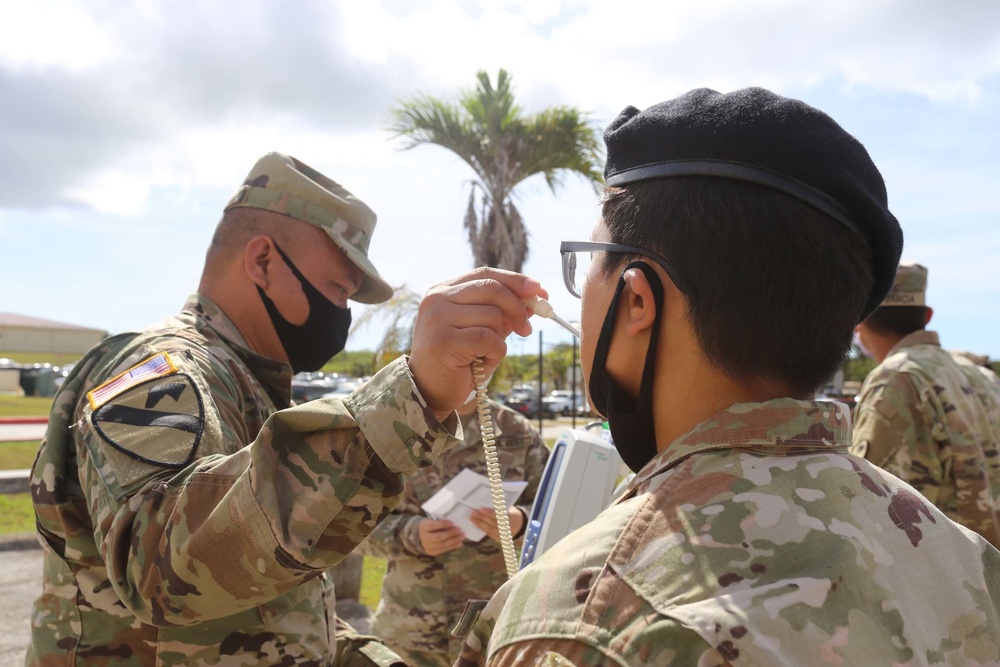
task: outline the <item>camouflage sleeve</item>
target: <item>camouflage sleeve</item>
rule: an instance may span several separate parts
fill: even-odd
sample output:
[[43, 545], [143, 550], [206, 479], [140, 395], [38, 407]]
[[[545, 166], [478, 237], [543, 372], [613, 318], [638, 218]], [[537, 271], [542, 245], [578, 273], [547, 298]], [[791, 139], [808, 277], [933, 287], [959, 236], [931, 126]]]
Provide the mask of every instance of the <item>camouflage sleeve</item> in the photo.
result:
[[861, 456], [907, 482], [919, 491], [932, 502], [936, 501], [942, 477], [942, 468], [938, 448], [933, 438], [934, 418], [926, 412], [926, 405], [908, 373], [893, 373], [865, 391], [857, 405], [851, 453]]
[[[232, 454], [211, 453], [234, 449], [223, 441], [229, 433], [195, 364], [184, 365], [186, 379], [201, 387], [204, 428], [198, 458], [183, 467], [167, 467], [136, 453], [141, 451], [167, 457], [155, 428], [131, 429], [127, 453], [91, 428], [81, 428], [80, 473], [93, 518], [95, 537], [117, 595], [129, 611], [144, 622], [161, 626], [187, 625], [226, 616], [263, 604], [324, 571], [353, 550], [395, 506], [403, 489], [402, 475], [429, 464], [445, 449], [460, 441], [423, 404], [403, 357], [387, 367], [345, 400], [322, 399], [271, 414], [253, 442]], [[462, 435], [454, 415], [449, 425]]]
[[[600, 627], [588, 633], [586, 625], [577, 626], [576, 638], [572, 630], [562, 633], [533, 632], [525, 628], [525, 639], [507, 643], [494, 651], [489, 651], [489, 641], [494, 623], [492, 619], [481, 617], [464, 645], [458, 663], [464, 667], [598, 667], [609, 665], [628, 667], [638, 664], [661, 665], [710, 665], [720, 667], [732, 665], [722, 653], [727, 647], [714, 648], [694, 632], [672, 619], [658, 615], [650, 609], [648, 613], [634, 618], [627, 628]], [[607, 639], [609, 630], [614, 630], [615, 641], [603, 641], [595, 637]]]
[[418, 525], [426, 517], [409, 513], [394, 513], [381, 522], [378, 526], [364, 542], [358, 547], [357, 552], [364, 555], [390, 559], [404, 558], [425, 553], [419, 538]]
[[[615, 655], [611, 646], [596, 647], [587, 642], [561, 638], [548, 639], [542, 638], [509, 645], [500, 649], [486, 663], [466, 661], [463, 653], [461, 666], [486, 665], [490, 667], [601, 667], [607, 665], [618, 665], [622, 667], [633, 667], [636, 663], [619, 655]], [[676, 630], [671, 633], [661, 627], [649, 649], [656, 650], [657, 658], [640, 664], [661, 665], [710, 665], [714, 667], [731, 667], [732, 663], [717, 650], [695, 636], [698, 641], [692, 643], [691, 638], [694, 633], [675, 623], [671, 623]]]
[[407, 663], [381, 641], [378, 637], [360, 634], [351, 626], [338, 617], [336, 621], [336, 653], [333, 663], [336, 667], [407, 667]]

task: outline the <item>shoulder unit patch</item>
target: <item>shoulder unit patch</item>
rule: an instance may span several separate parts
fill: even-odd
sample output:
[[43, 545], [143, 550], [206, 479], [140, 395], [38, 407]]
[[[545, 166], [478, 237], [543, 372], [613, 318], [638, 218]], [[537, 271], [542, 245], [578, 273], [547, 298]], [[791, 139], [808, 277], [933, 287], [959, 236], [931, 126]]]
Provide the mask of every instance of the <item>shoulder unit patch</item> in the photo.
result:
[[204, 406], [200, 390], [189, 375], [177, 371], [165, 353], [161, 353], [92, 392], [96, 394], [109, 385], [163, 357], [168, 366], [140, 371], [141, 377], [133, 378], [121, 383], [111, 390], [112, 395], [91, 397], [91, 405], [97, 404], [91, 415], [91, 423], [101, 438], [115, 449], [133, 459], [156, 466], [178, 468], [186, 466], [194, 457], [205, 426]]

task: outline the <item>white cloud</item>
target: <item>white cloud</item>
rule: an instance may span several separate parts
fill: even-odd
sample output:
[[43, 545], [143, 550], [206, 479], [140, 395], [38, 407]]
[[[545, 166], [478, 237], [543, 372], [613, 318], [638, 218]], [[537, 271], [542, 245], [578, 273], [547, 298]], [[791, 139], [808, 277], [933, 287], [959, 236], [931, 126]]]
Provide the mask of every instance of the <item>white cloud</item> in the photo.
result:
[[[190, 259], [155, 266], [162, 282], [118, 316], [139, 318], [102, 324], [114, 329], [141, 325], [173, 306], [151, 300], [169, 285], [172, 299], [195, 286], [202, 247], [227, 197], [261, 154], [273, 150], [292, 153], [339, 181], [370, 203], [381, 216], [372, 256], [392, 283], [407, 283], [418, 292], [472, 263], [461, 227], [470, 171], [445, 150], [428, 146], [401, 153], [381, 129], [392, 100], [422, 91], [441, 96], [472, 86], [476, 69], [512, 71], [519, 99], [529, 112], [548, 104], [571, 104], [593, 111], [597, 123], [607, 123], [626, 103], [644, 107], [703, 84], [723, 90], [758, 84], [817, 102], [864, 140], [886, 177], [892, 207], [907, 230], [907, 257], [926, 257], [943, 297], [952, 301], [970, 281], [983, 296], [988, 283], [999, 284], [997, 235], [985, 223], [998, 219], [996, 154], [1000, 147], [995, 119], [1000, 69], [1000, 3], [989, 0], [942, 3], [935, 0], [845, 0], [831, 4], [783, 0], [617, 1], [519, 0], [338, 1], [334, 2], [245, 0], [236, 11], [229, 3], [19, 2], [0, 25], [0, 229], [63, 231], [72, 239], [93, 238], [98, 257], [141, 257], [140, 244], [151, 242]], [[563, 294], [558, 267], [558, 240], [585, 237], [597, 211], [590, 191], [573, 180], [557, 199], [540, 184], [524, 193], [521, 208], [532, 234], [532, 257], [525, 268], [552, 289], [557, 312], [571, 312], [580, 305]], [[68, 309], [80, 300], [56, 295]], [[68, 319], [95, 324], [90, 313]], [[874, 106], [902, 114], [870, 113]]]
[[929, 0], [876, 2], [852, 0], [836, 3], [808, 3], [798, 0], [687, 2], [650, 3], [645, 0], [619, 0], [613, 3], [526, 2], [482, 1], [477, 16], [465, 11], [459, 0], [435, 0], [404, 16], [395, 16], [375, 3], [346, 3], [343, 10], [350, 26], [347, 36], [353, 54], [386, 63], [393, 53], [408, 61], [420, 63], [417, 83], [440, 87], [467, 83], [471, 69], [509, 67], [533, 94], [554, 86], [573, 103], [597, 107], [647, 89], [650, 98], [635, 101], [644, 105], [696, 86], [706, 85], [728, 90], [752, 83], [782, 90], [836, 80], [847, 86], [913, 93], [936, 100], [974, 101], [982, 95], [985, 81], [1000, 72], [1000, 5], [992, 2], [939, 3]]
[[113, 32], [100, 24], [92, 17], [84, 3], [72, 0], [33, 0], [6, 4], [3, 9], [3, 19], [0, 23], [0, 66], [13, 70], [59, 68], [74, 71], [89, 69], [121, 55], [120, 47]]

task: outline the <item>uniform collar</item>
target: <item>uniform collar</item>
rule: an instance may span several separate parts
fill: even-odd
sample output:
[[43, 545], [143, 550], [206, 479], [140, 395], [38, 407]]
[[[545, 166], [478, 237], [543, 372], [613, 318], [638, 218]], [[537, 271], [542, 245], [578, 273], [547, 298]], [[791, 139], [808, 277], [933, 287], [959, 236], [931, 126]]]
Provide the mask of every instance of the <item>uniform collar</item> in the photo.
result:
[[182, 310], [190, 314], [195, 318], [197, 331], [209, 329], [240, 357], [254, 376], [262, 385], [278, 409], [289, 407], [291, 400], [291, 381], [293, 373], [291, 367], [287, 364], [259, 354], [249, 349], [245, 340], [235, 325], [216, 303], [203, 295], [195, 294], [188, 298]]
[[742, 403], [736, 404], [701, 423], [671, 443], [666, 449], [659, 453], [639, 472], [629, 486], [635, 488], [648, 479], [676, 465], [693, 454], [714, 450], [729, 449], [752, 449], [756, 453], [788, 454], [793, 451], [814, 451], [818, 449], [847, 449], [850, 443], [850, 412], [846, 404], [830, 401], [801, 401], [785, 398], [759, 403]]
[[894, 345], [886, 355], [887, 358], [904, 348], [919, 345], [930, 345], [940, 347], [940, 342], [938, 333], [933, 331], [924, 330], [920, 330], [911, 333], [905, 336]]

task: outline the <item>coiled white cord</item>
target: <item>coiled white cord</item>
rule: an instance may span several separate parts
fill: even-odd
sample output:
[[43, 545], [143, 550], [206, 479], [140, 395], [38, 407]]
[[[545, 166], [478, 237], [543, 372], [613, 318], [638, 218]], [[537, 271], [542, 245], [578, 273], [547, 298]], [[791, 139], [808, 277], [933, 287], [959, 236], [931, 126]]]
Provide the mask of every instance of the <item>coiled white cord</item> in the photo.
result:
[[476, 358], [472, 365], [477, 405], [477, 410], [487, 467], [487, 472], [504, 560], [508, 578], [512, 578], [518, 571], [517, 558], [515, 553], [504, 491], [500, 474], [500, 468], [495, 444], [494, 429], [487, 399], [487, 379], [481, 359]]

